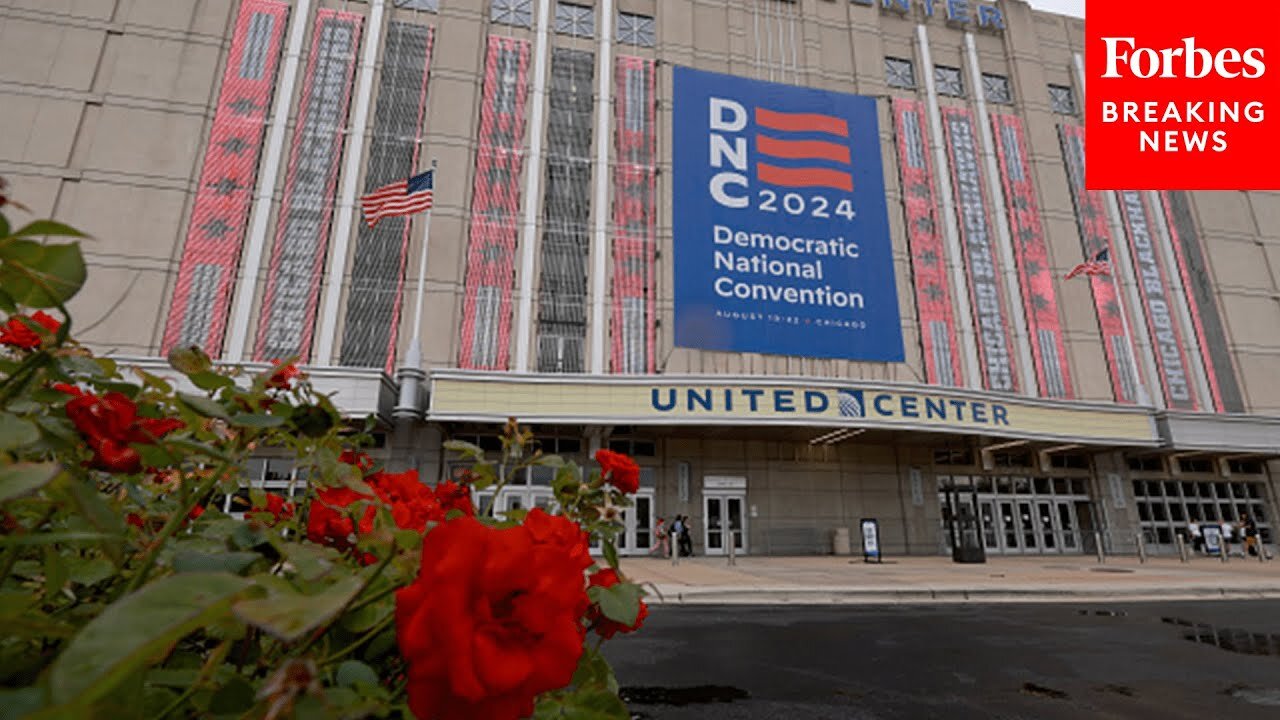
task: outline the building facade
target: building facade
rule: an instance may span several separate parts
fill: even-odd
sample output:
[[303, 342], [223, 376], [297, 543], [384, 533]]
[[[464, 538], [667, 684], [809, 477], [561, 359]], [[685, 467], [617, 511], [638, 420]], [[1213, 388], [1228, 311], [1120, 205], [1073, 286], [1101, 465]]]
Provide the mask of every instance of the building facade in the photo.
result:
[[[1151, 551], [1168, 552], [1189, 523], [1254, 517], [1271, 543], [1280, 463], [1280, 193], [1096, 192], [1084, 188], [1082, 20], [1039, 12], [1015, 0], [0, 0], [0, 170], [26, 205], [91, 231], [89, 283], [73, 305], [88, 345], [154, 367], [171, 347], [195, 344], [229, 364], [298, 357], [351, 416], [377, 415], [384, 461], [438, 479], [457, 471], [440, 443], [458, 437], [491, 449], [507, 415], [534, 425], [546, 449], [585, 464], [599, 446], [632, 453], [643, 466], [643, 488], [627, 518], [626, 551], [647, 552], [657, 516], [690, 515], [698, 552], [782, 554], [831, 552], [833, 531], [876, 518], [887, 554], [946, 552], [955, 518], [970, 508], [989, 553], [1133, 552], [1141, 537]], [[852, 240], [885, 253], [902, 361], [813, 353], [804, 340], [772, 352], [728, 351], [681, 322], [682, 202], [674, 188], [705, 151], [677, 154], [675, 138], [706, 110], [677, 103], [677, 74], [688, 68], [773, 84], [782, 131], [823, 130], [786, 107], [791, 87], [871, 99], [875, 173], [887, 210], [887, 231]], [[358, 196], [431, 166], [438, 167], [429, 239], [422, 219], [360, 223]], [[788, 177], [759, 171], [778, 213], [829, 214]], [[537, 469], [497, 500], [500, 509], [550, 503], [549, 477]], [[764, 147], [756, 138], [753, 153], [848, 152], [810, 139]], [[277, 482], [292, 470], [263, 457], [252, 482]], [[1063, 277], [1088, 260], [1108, 263], [1111, 273]], [[404, 367], [415, 338], [421, 338], [422, 368]], [[412, 312], [422, 285], [425, 313]], [[866, 168], [867, 155], [841, 161]]]

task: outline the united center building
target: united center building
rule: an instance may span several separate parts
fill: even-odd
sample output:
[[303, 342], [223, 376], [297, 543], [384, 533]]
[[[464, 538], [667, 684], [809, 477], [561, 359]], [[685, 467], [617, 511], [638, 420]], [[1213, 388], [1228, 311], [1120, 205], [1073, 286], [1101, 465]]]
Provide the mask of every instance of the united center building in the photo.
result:
[[[351, 417], [378, 417], [381, 460], [440, 479], [459, 471], [440, 443], [458, 437], [492, 449], [508, 415], [534, 426], [546, 449], [585, 464], [600, 446], [632, 453], [643, 467], [643, 483], [624, 535], [627, 552], [647, 552], [657, 517], [691, 516], [697, 553], [724, 554], [731, 533], [740, 554], [830, 553], [833, 531], [876, 518], [887, 554], [946, 552], [949, 499], [974, 503], [988, 553], [1034, 553], [1133, 552], [1138, 538], [1166, 553], [1190, 522], [1255, 518], [1270, 543], [1280, 485], [1280, 196], [1274, 193], [1096, 192], [1084, 188], [1082, 20], [1034, 11], [1021, 0], [291, 0], [6, 0], [0, 8], [0, 171], [28, 206], [90, 230], [91, 281], [73, 305], [87, 344], [152, 367], [174, 346], [197, 344], [229, 364], [296, 356]], [[437, 161], [428, 243], [422, 217], [361, 223], [358, 196], [431, 167]], [[535, 469], [498, 499], [502, 509], [551, 503], [548, 473]], [[260, 457], [248, 479], [275, 485], [294, 471], [278, 458]]]

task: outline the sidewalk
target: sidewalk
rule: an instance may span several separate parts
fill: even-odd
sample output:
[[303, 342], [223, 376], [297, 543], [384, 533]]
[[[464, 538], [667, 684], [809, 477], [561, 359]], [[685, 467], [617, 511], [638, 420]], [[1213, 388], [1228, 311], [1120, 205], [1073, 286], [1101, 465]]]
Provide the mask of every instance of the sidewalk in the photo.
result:
[[985, 564], [955, 564], [947, 557], [893, 557], [882, 564], [864, 563], [860, 557], [818, 556], [810, 557], [740, 557], [733, 567], [722, 557], [683, 558], [676, 567], [666, 558], [622, 558], [622, 569], [632, 581], [652, 584], [647, 602], [658, 604], [863, 604], [938, 602], [1054, 602], [1086, 600], [1134, 601], [1280, 598], [1280, 558], [1262, 564], [1255, 558], [1232, 558], [1225, 564], [1214, 558], [1194, 558], [1186, 565], [1175, 558], [1158, 558], [1141, 565], [1136, 557], [1110, 557], [1101, 566], [1093, 556], [990, 557]]

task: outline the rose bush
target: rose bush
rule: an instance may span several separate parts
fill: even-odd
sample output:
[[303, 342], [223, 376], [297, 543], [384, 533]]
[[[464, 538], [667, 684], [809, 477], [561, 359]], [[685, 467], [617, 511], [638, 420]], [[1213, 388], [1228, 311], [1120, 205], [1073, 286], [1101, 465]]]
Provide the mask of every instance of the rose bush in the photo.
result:
[[[123, 367], [76, 344], [66, 304], [86, 279], [76, 229], [51, 221], [32, 221], [15, 230], [0, 214], [0, 654], [0, 716], [44, 718], [418, 718], [422, 720], [628, 717], [597, 640], [638, 627], [646, 614], [641, 589], [620, 574], [615, 546], [620, 511], [639, 482], [631, 459], [602, 450], [596, 473], [540, 452], [535, 438], [512, 420], [504, 428], [498, 457], [459, 441], [446, 446], [472, 462], [464, 481], [426, 485], [415, 469], [392, 471], [363, 451], [375, 422], [347, 419], [290, 358], [253, 370], [218, 366], [197, 348], [178, 348], [164, 374]], [[554, 466], [556, 510], [506, 513], [472, 503], [478, 491], [492, 497], [531, 465]], [[291, 458], [298, 480], [269, 492], [245, 479], [251, 457]], [[588, 550], [594, 541], [604, 552], [598, 560]]]

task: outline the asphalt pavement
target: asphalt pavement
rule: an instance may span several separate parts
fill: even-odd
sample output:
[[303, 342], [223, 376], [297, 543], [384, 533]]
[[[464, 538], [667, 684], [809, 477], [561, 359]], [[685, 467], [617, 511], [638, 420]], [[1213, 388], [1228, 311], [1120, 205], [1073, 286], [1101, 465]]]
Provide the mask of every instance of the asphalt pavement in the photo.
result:
[[1280, 600], [1145, 603], [1090, 602], [1073, 604], [1038, 603], [814, 606], [654, 606], [641, 632], [604, 645], [635, 718], [646, 720], [873, 720], [931, 718], [961, 719], [1154, 718], [1162, 720], [1243, 720], [1280, 718]]

